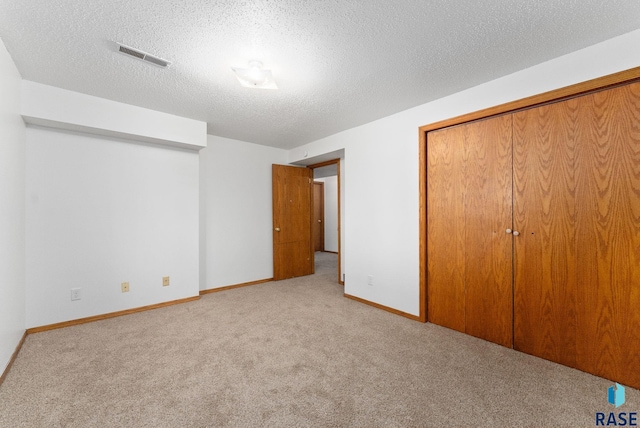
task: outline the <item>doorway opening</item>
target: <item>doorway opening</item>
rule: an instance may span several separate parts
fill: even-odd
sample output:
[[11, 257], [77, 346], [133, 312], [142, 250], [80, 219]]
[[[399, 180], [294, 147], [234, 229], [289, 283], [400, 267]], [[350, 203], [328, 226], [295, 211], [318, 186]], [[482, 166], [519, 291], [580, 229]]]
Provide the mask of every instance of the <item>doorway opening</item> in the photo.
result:
[[334, 266], [337, 259], [337, 271], [338, 283], [344, 285], [341, 262], [341, 242], [340, 179], [340, 158], [308, 166], [313, 170], [314, 190], [314, 222], [313, 227], [316, 268], [321, 269], [325, 266]]

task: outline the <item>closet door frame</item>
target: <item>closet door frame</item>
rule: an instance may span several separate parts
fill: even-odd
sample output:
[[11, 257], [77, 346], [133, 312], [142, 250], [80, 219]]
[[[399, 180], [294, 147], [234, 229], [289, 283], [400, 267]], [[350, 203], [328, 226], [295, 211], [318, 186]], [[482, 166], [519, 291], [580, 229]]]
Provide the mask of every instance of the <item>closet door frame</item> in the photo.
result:
[[594, 79], [529, 97], [463, 115], [423, 126], [419, 128], [419, 217], [420, 225], [419, 246], [420, 266], [419, 270], [420, 282], [420, 308], [419, 321], [427, 322], [427, 232], [427, 133], [436, 130], [473, 121], [537, 106], [570, 98], [628, 83], [635, 81], [640, 81], [640, 66], [631, 69]]

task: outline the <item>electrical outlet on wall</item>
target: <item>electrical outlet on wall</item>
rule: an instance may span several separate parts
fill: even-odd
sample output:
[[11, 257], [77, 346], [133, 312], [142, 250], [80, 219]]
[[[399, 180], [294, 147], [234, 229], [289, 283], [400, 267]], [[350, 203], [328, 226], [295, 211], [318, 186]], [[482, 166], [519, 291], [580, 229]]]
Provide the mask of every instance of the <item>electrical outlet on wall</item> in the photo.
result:
[[129, 292], [130, 286], [129, 287], [129, 282], [124, 282], [122, 283], [121, 284], [121, 290], [123, 293], [128, 292]]
[[367, 278], [367, 284], [371, 286], [375, 285], [374, 284], [373, 281], [373, 277], [372, 275], [368, 275]]
[[71, 300], [73, 301], [82, 299], [81, 298], [81, 288], [72, 288], [71, 291]]
[[165, 286], [169, 286], [170, 284], [170, 277], [168, 276], [164, 276], [166, 277], [163, 277], [162, 281], [162, 285]]

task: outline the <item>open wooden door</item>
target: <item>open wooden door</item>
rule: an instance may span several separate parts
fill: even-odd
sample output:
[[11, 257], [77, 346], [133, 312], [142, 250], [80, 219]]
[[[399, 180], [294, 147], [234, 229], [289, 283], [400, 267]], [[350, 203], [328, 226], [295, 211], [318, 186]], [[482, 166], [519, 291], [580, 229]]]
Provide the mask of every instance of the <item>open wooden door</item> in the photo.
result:
[[324, 182], [313, 182], [314, 190], [314, 210], [313, 230], [314, 246], [314, 251], [325, 251], [324, 208]]
[[312, 235], [312, 169], [273, 164], [272, 168], [273, 204], [273, 242], [274, 280], [278, 280], [307, 275], [314, 273], [314, 257]]

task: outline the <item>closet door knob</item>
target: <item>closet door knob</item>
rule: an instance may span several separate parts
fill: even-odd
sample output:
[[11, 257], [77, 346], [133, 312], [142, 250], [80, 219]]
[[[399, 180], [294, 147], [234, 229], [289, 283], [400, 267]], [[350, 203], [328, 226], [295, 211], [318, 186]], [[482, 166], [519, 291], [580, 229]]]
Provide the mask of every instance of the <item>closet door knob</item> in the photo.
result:
[[280, 232], [281, 229], [277, 227], [275, 229], [276, 232]]
[[509, 234], [513, 233], [512, 232], [512, 230], [510, 229], [506, 229], [506, 233]]
[[513, 235], [515, 236], [519, 236], [520, 233], [517, 231], [513, 231]]

